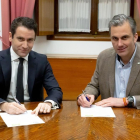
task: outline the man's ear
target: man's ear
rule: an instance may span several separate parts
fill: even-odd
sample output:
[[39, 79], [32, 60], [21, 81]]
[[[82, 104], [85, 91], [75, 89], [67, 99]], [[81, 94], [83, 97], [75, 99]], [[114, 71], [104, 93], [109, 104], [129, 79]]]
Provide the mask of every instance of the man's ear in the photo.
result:
[[13, 33], [9, 32], [9, 41], [12, 42], [12, 34]]
[[138, 33], [135, 33], [134, 38], [134, 43], [136, 43], [138, 38]]

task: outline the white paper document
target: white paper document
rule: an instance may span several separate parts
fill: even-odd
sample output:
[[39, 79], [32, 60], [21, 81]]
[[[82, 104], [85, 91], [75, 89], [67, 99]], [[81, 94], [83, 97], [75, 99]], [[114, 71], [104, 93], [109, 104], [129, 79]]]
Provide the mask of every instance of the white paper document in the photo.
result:
[[4, 121], [6, 123], [7, 127], [11, 127], [20, 126], [27, 125], [36, 124], [45, 123], [42, 119], [37, 116], [33, 114], [31, 114], [32, 110], [29, 110], [23, 114], [16, 115], [12, 115], [5, 113], [0, 113], [0, 115]]
[[104, 107], [93, 105], [89, 108], [85, 108], [80, 106], [81, 113], [81, 117], [116, 117], [111, 107]]

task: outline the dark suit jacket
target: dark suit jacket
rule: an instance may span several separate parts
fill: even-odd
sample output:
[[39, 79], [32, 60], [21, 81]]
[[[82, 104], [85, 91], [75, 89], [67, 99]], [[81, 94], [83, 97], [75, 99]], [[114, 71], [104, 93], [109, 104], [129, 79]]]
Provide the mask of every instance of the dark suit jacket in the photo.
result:
[[[43, 101], [43, 96], [42, 87], [44, 87], [46, 89], [48, 96], [46, 99], [55, 101], [60, 107], [60, 104], [62, 100], [62, 93], [61, 89], [58, 84], [54, 76], [50, 65], [47, 59], [46, 55], [35, 53], [37, 52], [32, 51], [29, 53], [28, 62], [28, 88], [30, 99], [30, 101]], [[6, 100], [7, 96], [9, 93], [11, 77], [11, 62], [10, 47], [9, 49], [2, 51], [0, 51], [0, 102]]]
[[[101, 99], [109, 98], [110, 97], [114, 97], [115, 81], [115, 68], [116, 54], [113, 48], [109, 48], [100, 53], [97, 60], [96, 69], [90, 83], [87, 86], [85, 90], [86, 93], [90, 94], [94, 94], [96, 98], [101, 94]], [[129, 96], [134, 96], [136, 100], [136, 105], [137, 109], [140, 109], [140, 46], [137, 45], [137, 50], [134, 58], [128, 83], [126, 91], [126, 97]]]

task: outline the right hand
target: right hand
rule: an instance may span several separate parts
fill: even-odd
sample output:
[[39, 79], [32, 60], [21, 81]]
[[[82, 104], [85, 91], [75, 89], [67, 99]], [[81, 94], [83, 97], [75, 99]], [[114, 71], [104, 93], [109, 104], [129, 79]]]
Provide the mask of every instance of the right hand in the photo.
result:
[[19, 104], [15, 102], [7, 103], [9, 102], [5, 102], [1, 104], [0, 103], [0, 108], [3, 112], [4, 111], [9, 114], [15, 114], [16, 115], [21, 114], [27, 111], [24, 105], [19, 105]]
[[95, 96], [93, 95], [86, 94], [86, 95], [89, 100], [88, 102], [84, 94], [81, 94], [81, 96], [79, 96], [77, 102], [79, 103], [77, 104], [83, 107], [90, 107], [94, 101], [95, 100]]

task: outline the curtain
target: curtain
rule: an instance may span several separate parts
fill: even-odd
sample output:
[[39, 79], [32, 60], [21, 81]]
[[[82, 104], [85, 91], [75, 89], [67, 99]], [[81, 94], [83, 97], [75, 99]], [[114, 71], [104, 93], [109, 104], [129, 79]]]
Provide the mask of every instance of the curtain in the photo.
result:
[[[0, 0], [0, 37], [2, 36], [2, 23], [1, 23], [1, 0]], [[0, 50], [2, 50], [2, 42], [0, 41]], [[0, 38], [1, 39], [1, 38]]]
[[140, 0], [137, 0], [137, 3], [139, 15], [140, 18]]
[[1, 39], [2, 43], [2, 49], [5, 49], [9, 47], [10, 45], [9, 38], [10, 24], [10, 17], [9, 12], [10, 14], [10, 8], [9, 7], [10, 3], [9, 0], [1, 0], [1, 13], [2, 15], [1, 16], [2, 20], [1, 18], [2, 22], [2, 35]]
[[10, 25], [13, 20], [14, 19], [18, 17], [25, 16], [23, 17], [28, 17], [32, 18], [33, 16], [33, 12], [34, 8], [35, 0], [2, 0], [1, 3], [2, 20], [2, 36], [1, 38], [3, 46], [3, 50], [9, 48], [10, 46], [9, 37]]
[[90, 32], [90, 25], [91, 9], [91, 0], [58, 0], [58, 4], [59, 16], [59, 32]]
[[110, 20], [111, 20], [114, 15], [120, 14], [124, 14], [128, 16], [130, 15], [130, 0], [99, 0], [98, 11], [99, 9], [98, 14], [99, 12], [98, 19], [98, 31], [109, 31], [108, 24]]

